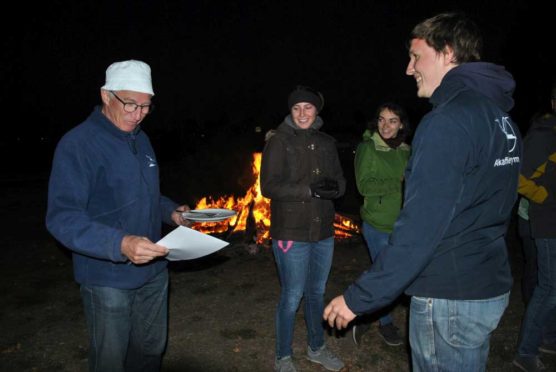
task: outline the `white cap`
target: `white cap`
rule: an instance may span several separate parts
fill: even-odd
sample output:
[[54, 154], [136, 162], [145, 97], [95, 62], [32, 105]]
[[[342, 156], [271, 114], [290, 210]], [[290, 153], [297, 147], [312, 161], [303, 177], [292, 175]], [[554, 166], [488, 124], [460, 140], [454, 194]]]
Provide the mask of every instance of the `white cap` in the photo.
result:
[[133, 60], [129, 60], [127, 61], [115, 62], [108, 67], [106, 71], [106, 83], [101, 89], [112, 91], [126, 90], [154, 95], [151, 78], [151, 70], [148, 64], [141, 61]]

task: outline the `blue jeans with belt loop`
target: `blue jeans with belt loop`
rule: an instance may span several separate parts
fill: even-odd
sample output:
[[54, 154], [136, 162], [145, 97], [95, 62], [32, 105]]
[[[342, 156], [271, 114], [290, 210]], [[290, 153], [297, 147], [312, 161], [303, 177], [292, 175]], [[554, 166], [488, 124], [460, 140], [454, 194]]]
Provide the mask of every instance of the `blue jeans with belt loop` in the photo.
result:
[[272, 245], [281, 285], [281, 291], [280, 298], [276, 313], [276, 359], [292, 356], [292, 343], [296, 313], [302, 299], [304, 297], [304, 314], [307, 330], [308, 344], [311, 349], [315, 351], [324, 345], [324, 329], [323, 325], [324, 297], [325, 289], [332, 263], [334, 244], [334, 237], [315, 242], [308, 242], [273, 240]]
[[497, 326], [509, 302], [509, 292], [493, 298], [477, 300], [452, 300], [420, 297], [412, 296], [410, 310], [410, 341], [412, 356], [413, 372], [468, 371], [485, 371], [489, 350], [489, 344], [491, 333]]
[[89, 372], [160, 371], [162, 359], [167, 340], [168, 306], [168, 270], [164, 270], [138, 289], [120, 289], [108, 287], [88, 286], [82, 285], [80, 289], [84, 307], [89, 337]]

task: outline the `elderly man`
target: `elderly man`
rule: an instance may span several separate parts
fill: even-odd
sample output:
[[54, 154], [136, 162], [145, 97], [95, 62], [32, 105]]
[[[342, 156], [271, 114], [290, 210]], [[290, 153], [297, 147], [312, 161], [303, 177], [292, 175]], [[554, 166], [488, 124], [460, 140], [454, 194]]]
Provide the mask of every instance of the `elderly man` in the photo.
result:
[[151, 69], [146, 63], [134, 60], [113, 63], [106, 71], [106, 83], [100, 90], [102, 106], [96, 106], [87, 119], [64, 135], [57, 146], [50, 175], [46, 224], [51, 234], [72, 252], [75, 280], [79, 283], [89, 332], [89, 367], [91, 371], [159, 371], [167, 337], [167, 298], [168, 284], [167, 261], [163, 258], [168, 252], [167, 248], [153, 243], [160, 239], [162, 221], [171, 224], [186, 224], [177, 210], [184, 211], [190, 209], [185, 205], [181, 206], [160, 194], [158, 163], [148, 137], [141, 129], [140, 124], [153, 109], [152, 98]]

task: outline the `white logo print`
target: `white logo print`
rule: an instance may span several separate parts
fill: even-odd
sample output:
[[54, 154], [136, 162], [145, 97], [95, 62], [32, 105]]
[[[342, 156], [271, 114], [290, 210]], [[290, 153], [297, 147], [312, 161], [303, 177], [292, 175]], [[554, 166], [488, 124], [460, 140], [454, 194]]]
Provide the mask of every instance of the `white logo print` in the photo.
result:
[[155, 159], [148, 155], [145, 155], [148, 161], [148, 167], [155, 167], [157, 165]]
[[[495, 120], [499, 127], [505, 135], [508, 142], [509, 154], [515, 150], [517, 143], [517, 137], [511, 124], [508, 116], [500, 118], [502, 120], [496, 119]], [[508, 165], [512, 165], [520, 162], [519, 156], [507, 156], [503, 158], [495, 160], [494, 165], [495, 167]]]
[[504, 134], [505, 134], [508, 141], [508, 144], [510, 148], [509, 152], [513, 152], [516, 146], [517, 142], [517, 137], [509, 121], [509, 117], [506, 116], [501, 118], [501, 122], [499, 119], [495, 119], [496, 122]]

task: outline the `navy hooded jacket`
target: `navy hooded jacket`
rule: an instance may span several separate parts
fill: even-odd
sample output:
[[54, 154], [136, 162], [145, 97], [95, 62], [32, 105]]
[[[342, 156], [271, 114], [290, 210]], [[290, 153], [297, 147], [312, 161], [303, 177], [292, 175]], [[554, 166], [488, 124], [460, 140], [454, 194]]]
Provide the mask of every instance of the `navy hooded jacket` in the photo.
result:
[[177, 204], [160, 194], [159, 187], [158, 164], [147, 135], [139, 129], [132, 133], [122, 131], [106, 118], [98, 106], [85, 121], [67, 133], [60, 141], [56, 149], [49, 184], [48, 207], [46, 220], [48, 231], [72, 252], [75, 280], [81, 284], [126, 289], [138, 288], [167, 267], [167, 260], [159, 259], [144, 265], [133, 265], [121, 252], [121, 242], [125, 235], [147, 236], [153, 242], [160, 240], [162, 221], [173, 224], [170, 217]]
[[482, 62], [460, 64], [450, 70], [430, 98], [434, 109], [422, 119], [412, 143], [412, 152], [405, 175], [406, 183], [404, 206], [392, 232], [389, 244], [370, 269], [344, 292], [347, 306], [356, 314], [378, 310], [395, 300], [404, 290], [408, 295], [457, 300], [467, 300], [491, 298], [509, 292], [512, 282], [504, 236], [516, 198], [521, 154], [521, 139], [518, 131], [508, 114], [513, 105], [512, 95], [515, 84], [511, 75], [500, 66]]

